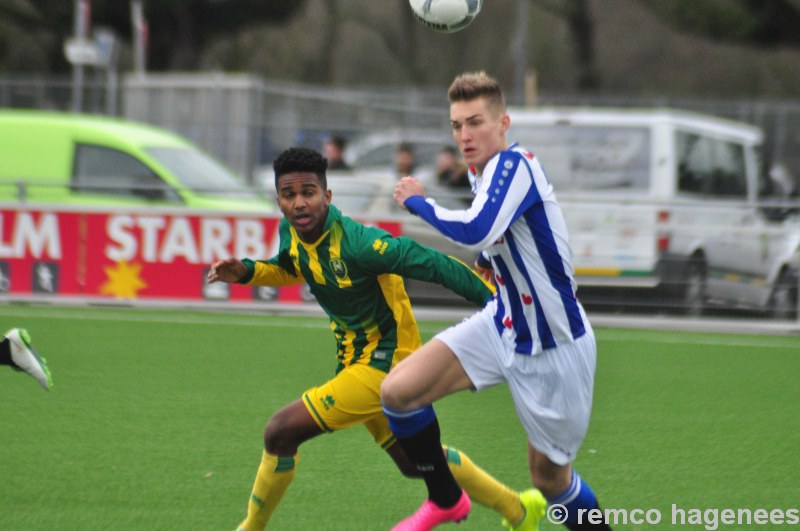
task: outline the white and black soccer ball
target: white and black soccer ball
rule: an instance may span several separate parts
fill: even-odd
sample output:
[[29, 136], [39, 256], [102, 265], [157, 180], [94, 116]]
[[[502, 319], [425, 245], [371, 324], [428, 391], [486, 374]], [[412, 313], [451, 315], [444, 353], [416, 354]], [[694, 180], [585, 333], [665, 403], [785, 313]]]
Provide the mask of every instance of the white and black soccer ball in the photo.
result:
[[443, 32], [453, 32], [461, 30], [470, 24], [480, 11], [484, 0], [408, 0], [411, 8], [416, 18], [431, 29]]

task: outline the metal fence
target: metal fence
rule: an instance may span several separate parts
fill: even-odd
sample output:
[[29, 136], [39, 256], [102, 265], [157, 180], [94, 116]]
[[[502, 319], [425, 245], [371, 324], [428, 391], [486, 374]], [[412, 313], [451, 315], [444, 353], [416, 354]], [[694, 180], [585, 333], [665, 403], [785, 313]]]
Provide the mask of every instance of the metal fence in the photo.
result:
[[[327, 134], [336, 133], [352, 138], [371, 131], [390, 128], [428, 128], [446, 131], [448, 127], [444, 88], [349, 88], [318, 86], [268, 80], [248, 75], [184, 74], [129, 75], [125, 77], [118, 94], [110, 95], [102, 77], [87, 79], [82, 97], [85, 113], [109, 114], [109, 98], [113, 97], [122, 104], [115, 114], [167, 128], [188, 137], [252, 183], [254, 169], [271, 161], [278, 152], [292, 145], [319, 147]], [[782, 164], [796, 183], [800, 176], [800, 101], [733, 100], [643, 97], [575, 96], [543, 93], [538, 96], [538, 105], [637, 107], [665, 107], [690, 110], [747, 122], [760, 126], [765, 132], [765, 162], [771, 167]], [[19, 107], [68, 110], [72, 99], [72, 84], [68, 78], [0, 76], [0, 107]]]
[[441, 105], [434, 112], [425, 92], [405, 91], [338, 89], [281, 82], [269, 82], [250, 76], [203, 76], [178, 74], [146, 77], [131, 76], [125, 79], [124, 117], [164, 126], [183, 134], [214, 154], [239, 173], [251, 179], [255, 168], [269, 162], [282, 150], [294, 145], [319, 148], [325, 136], [332, 133], [353, 137], [370, 130], [392, 127], [447, 127], [445, 110]]
[[[249, 179], [257, 166], [270, 162], [278, 152], [292, 145], [319, 147], [327, 134], [336, 133], [352, 138], [374, 130], [406, 128], [447, 130], [449, 125], [444, 88], [412, 89], [367, 88], [363, 89], [334, 88], [264, 80], [253, 76], [238, 76], [165, 74], [156, 76], [129, 76], [124, 80], [124, 117], [165, 126], [191, 138]], [[794, 178], [800, 177], [800, 101], [718, 100], [709, 99], [581, 97], [541, 94], [538, 105], [637, 107], [664, 107], [690, 110], [756, 124], [765, 131], [765, 162], [771, 166], [782, 163]]]
[[[256, 189], [262, 184], [255, 182], [256, 170], [271, 161], [278, 152], [294, 144], [320, 148], [324, 136], [335, 132], [349, 138], [386, 129], [437, 129], [446, 134], [449, 126], [444, 88], [428, 89], [353, 89], [315, 86], [266, 80], [249, 75], [195, 74], [166, 74], [162, 75], [128, 75], [115, 99], [122, 103], [116, 115], [161, 126], [186, 136], [241, 175]], [[800, 101], [715, 100], [703, 99], [580, 97], [540, 94], [538, 105], [629, 107], [661, 107], [683, 109], [744, 121], [760, 126], [765, 132], [765, 160], [770, 165], [783, 164], [794, 179], [800, 178]], [[68, 110], [73, 99], [70, 79], [0, 77], [0, 107]], [[84, 112], [107, 114], [110, 97], [103, 79], [89, 79], [84, 86]], [[630, 299], [627, 293], [614, 300], [605, 291], [599, 301], [611, 304], [610, 309], [634, 308], [636, 312], [646, 311], [650, 303]]]

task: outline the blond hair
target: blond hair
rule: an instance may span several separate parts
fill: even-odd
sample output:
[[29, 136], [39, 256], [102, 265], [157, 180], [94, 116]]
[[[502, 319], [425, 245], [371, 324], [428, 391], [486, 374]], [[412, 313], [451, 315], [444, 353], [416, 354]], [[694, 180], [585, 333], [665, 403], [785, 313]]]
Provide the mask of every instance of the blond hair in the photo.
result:
[[480, 72], [474, 72], [464, 73], [456, 77], [448, 89], [448, 99], [451, 104], [455, 102], [464, 101], [470, 101], [479, 98], [485, 98], [488, 108], [498, 113], [505, 111], [505, 100], [502, 89], [497, 81], [481, 70]]

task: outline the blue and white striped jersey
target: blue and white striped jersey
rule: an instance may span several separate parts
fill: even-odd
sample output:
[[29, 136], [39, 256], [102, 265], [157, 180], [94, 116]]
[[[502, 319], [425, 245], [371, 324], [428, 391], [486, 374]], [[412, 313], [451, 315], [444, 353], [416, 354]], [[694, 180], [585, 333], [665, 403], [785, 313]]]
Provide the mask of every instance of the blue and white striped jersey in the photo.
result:
[[571, 251], [565, 222], [551, 185], [537, 159], [516, 144], [494, 156], [487, 164], [482, 175], [478, 176], [470, 168], [470, 178], [475, 196], [472, 205], [466, 210], [450, 210], [440, 207], [434, 200], [416, 196], [409, 197], [404, 203], [410, 212], [420, 216], [454, 242], [483, 253], [491, 261], [498, 290], [492, 302], [497, 331], [516, 353], [530, 355], [571, 342], [583, 335], [588, 327], [585, 314], [576, 297]]

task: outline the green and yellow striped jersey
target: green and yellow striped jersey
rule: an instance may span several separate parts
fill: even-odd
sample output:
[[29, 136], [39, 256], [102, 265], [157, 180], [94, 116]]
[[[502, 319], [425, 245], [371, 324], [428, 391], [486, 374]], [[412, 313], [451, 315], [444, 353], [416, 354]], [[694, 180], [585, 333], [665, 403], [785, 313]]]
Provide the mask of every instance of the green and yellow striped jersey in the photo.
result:
[[331, 320], [331, 328], [337, 340], [339, 370], [345, 366], [356, 363], [368, 364], [385, 371], [422, 345], [419, 333], [402, 277], [439, 283], [481, 306], [492, 296], [492, 288], [465, 264], [405, 237], [394, 237], [382, 229], [366, 226], [345, 216], [334, 206], [330, 205], [322, 236], [314, 243], [304, 243], [285, 218], [281, 221], [279, 229], [279, 251], [275, 257], [264, 261], [243, 260], [249, 272], [238, 282], [251, 285], [282, 286], [307, 282], [313, 295]]

